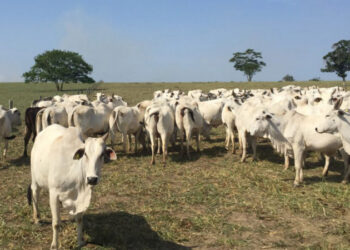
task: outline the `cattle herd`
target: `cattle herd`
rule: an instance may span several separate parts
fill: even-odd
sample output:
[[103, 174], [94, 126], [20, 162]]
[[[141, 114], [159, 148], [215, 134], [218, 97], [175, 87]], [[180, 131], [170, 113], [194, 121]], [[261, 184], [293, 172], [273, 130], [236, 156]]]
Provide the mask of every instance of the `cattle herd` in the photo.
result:
[[[115, 152], [104, 143], [109, 136], [114, 147], [117, 132], [122, 135], [123, 151], [130, 152], [133, 136], [135, 140], [135, 154], [138, 150], [138, 143], [145, 149], [150, 145], [152, 154], [151, 164], [155, 164], [155, 153], [162, 153], [162, 162], [166, 165], [169, 143], [175, 145], [179, 140], [181, 153], [184, 156], [183, 142], [186, 141], [186, 157], [190, 159], [190, 144], [193, 134], [196, 140], [196, 148], [199, 152], [201, 136], [210, 138], [210, 128], [224, 125], [226, 132], [225, 148], [235, 154], [235, 135], [237, 133], [242, 163], [246, 160], [248, 147], [252, 147], [253, 159], [256, 160], [257, 138], [263, 138], [270, 141], [273, 148], [284, 157], [285, 169], [289, 167], [289, 159], [294, 157], [295, 171], [294, 186], [302, 184], [306, 151], [314, 151], [323, 154], [325, 161], [323, 175], [327, 175], [330, 159], [339, 152], [344, 162], [344, 172], [343, 183], [347, 183], [349, 179], [348, 159], [350, 152], [350, 93], [339, 87], [324, 88], [289, 85], [281, 88], [245, 90], [237, 89], [216, 89], [205, 93], [201, 90], [192, 90], [187, 93], [177, 90], [169, 90], [155, 91], [152, 100], [144, 100], [131, 107], [119, 96], [97, 93], [95, 101], [90, 101], [86, 95], [63, 95], [33, 101], [32, 105], [25, 112], [25, 131], [23, 156], [27, 156], [27, 145], [32, 135], [34, 143], [31, 153], [31, 170], [32, 182], [28, 189], [28, 201], [33, 204], [33, 214], [35, 223], [39, 222], [38, 199], [40, 188], [49, 189], [53, 232], [52, 250], [58, 248], [59, 202], [76, 217], [78, 225], [78, 243], [82, 246], [82, 215], [89, 205], [92, 187], [99, 182], [100, 169], [104, 161], [117, 159]], [[20, 112], [15, 108], [7, 109], [0, 106], [0, 138], [5, 144], [3, 154], [5, 159], [9, 141], [15, 137], [12, 133], [13, 127], [21, 125]]]

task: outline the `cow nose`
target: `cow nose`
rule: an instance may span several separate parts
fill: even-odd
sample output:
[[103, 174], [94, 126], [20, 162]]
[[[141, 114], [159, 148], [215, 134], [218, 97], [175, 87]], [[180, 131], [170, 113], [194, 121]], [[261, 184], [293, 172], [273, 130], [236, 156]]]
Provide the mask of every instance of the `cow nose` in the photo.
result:
[[89, 185], [96, 185], [98, 180], [98, 177], [87, 177], [87, 181]]

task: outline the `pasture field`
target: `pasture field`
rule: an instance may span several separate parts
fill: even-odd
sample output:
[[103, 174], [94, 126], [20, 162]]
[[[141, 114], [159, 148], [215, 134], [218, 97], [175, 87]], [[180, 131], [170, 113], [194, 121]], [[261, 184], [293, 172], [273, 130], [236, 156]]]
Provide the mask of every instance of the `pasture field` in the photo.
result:
[[[239, 152], [235, 155], [226, 152], [224, 145], [225, 133], [224, 126], [212, 130], [211, 141], [201, 141], [201, 153], [192, 152], [192, 161], [179, 157], [179, 146], [169, 149], [168, 163], [165, 167], [160, 163], [161, 157], [157, 156], [155, 166], [150, 165], [151, 157], [149, 152], [123, 154], [121, 142], [115, 147], [119, 160], [107, 164], [103, 168], [101, 181], [94, 190], [91, 204], [84, 217], [84, 235], [88, 243], [83, 249], [286, 249], [350, 249], [350, 198], [349, 185], [341, 185], [343, 163], [336, 159], [332, 161], [328, 177], [322, 178], [323, 160], [315, 153], [308, 154], [304, 175], [304, 184], [298, 188], [293, 188], [294, 173], [293, 167], [283, 172], [283, 158], [274, 152], [267, 142], [261, 141], [257, 148], [259, 161], [253, 162], [250, 156], [245, 164], [239, 162]], [[30, 183], [30, 172], [29, 159], [22, 159], [24, 125], [14, 133], [18, 136], [10, 143], [7, 161], [0, 161], [0, 249], [48, 249], [52, 240], [51, 219], [47, 192], [42, 192], [39, 206], [42, 222], [39, 226], [32, 223], [32, 208], [27, 204], [26, 195], [27, 188]], [[200, 88], [205, 91], [220, 87], [261, 88], [280, 87], [286, 83], [219, 83], [105, 83], [92, 86], [97, 91], [119, 94], [131, 106], [142, 100], [152, 98], [153, 91], [164, 88], [187, 90]], [[21, 111], [23, 120], [24, 111], [35, 98], [57, 94], [53, 84], [35, 84], [9, 83], [0, 85], [0, 103], [7, 107], [10, 97]], [[60, 228], [60, 241], [62, 249], [74, 248], [76, 244], [76, 225], [66, 213], [62, 212], [63, 223]], [[65, 93], [73, 94], [92, 85], [70, 84], [65, 86]], [[304, 86], [316, 84], [320, 86], [333, 86], [341, 82], [296, 82], [295, 84]]]

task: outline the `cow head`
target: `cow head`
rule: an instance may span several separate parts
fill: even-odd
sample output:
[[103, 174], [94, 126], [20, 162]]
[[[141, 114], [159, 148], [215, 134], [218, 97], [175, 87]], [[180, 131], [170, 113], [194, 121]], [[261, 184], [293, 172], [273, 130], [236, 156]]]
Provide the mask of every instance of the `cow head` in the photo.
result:
[[337, 133], [340, 125], [340, 120], [344, 118], [345, 112], [339, 109], [342, 103], [343, 99], [341, 97], [339, 100], [335, 102], [333, 109], [329, 112], [319, 121], [317, 126], [315, 127], [315, 131], [319, 133]]
[[248, 129], [248, 132], [253, 136], [264, 137], [262, 136], [266, 135], [269, 124], [273, 116], [273, 114], [263, 110], [263, 111], [256, 113], [256, 114], [253, 118], [251, 123]]
[[17, 108], [13, 108], [9, 110], [8, 109], [8, 113], [11, 121], [11, 125], [14, 126], [20, 126], [21, 124], [20, 112]]
[[105, 161], [113, 160], [117, 160], [116, 153], [110, 147], [106, 147], [105, 143], [104, 138], [94, 138], [90, 137], [85, 140], [84, 147], [78, 149], [75, 153], [73, 159], [82, 161], [82, 165], [84, 169], [86, 178], [85, 182], [89, 185], [95, 185], [98, 183], [100, 176], [100, 172], [101, 168]]

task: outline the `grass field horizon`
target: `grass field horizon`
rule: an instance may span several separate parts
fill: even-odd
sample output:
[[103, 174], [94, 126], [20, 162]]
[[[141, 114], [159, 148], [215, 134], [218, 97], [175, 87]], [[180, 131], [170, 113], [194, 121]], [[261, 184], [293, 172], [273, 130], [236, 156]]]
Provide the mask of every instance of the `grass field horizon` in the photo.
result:
[[[155, 166], [150, 165], [151, 157], [149, 152], [123, 153], [120, 138], [115, 149], [118, 155], [118, 160], [103, 166], [101, 181], [94, 190], [91, 204], [84, 216], [84, 234], [88, 244], [83, 249], [237, 249], [350, 249], [350, 204], [349, 185], [341, 185], [343, 164], [338, 158], [331, 162], [329, 175], [323, 179], [322, 174], [323, 161], [314, 152], [308, 155], [304, 173], [305, 184], [299, 188], [293, 188], [294, 171], [292, 167], [283, 172], [283, 158], [273, 151], [269, 144], [262, 140], [257, 147], [259, 161], [253, 162], [250, 154], [246, 163], [239, 163], [239, 154], [232, 155], [224, 149], [225, 131], [224, 126], [212, 130], [212, 141], [201, 141], [201, 153], [192, 152], [193, 159], [189, 161], [180, 157], [178, 143], [175, 148], [171, 147], [166, 168], [160, 163], [161, 157], [157, 156]], [[26, 190], [30, 180], [30, 168], [29, 159], [22, 158], [24, 124], [14, 133], [18, 136], [9, 143], [8, 161], [0, 161], [0, 249], [48, 249], [51, 242], [51, 217], [47, 192], [42, 192], [39, 206], [42, 222], [39, 226], [32, 223], [32, 208], [27, 205]], [[56, 91], [54, 84], [0, 83], [0, 105], [7, 107], [9, 98], [14, 101], [14, 105], [20, 109], [23, 118], [25, 108], [30, 106], [33, 99], [65, 93], [74, 94], [92, 88], [91, 98], [95, 92], [114, 93], [121, 96], [131, 105], [143, 100], [152, 99], [154, 91], [168, 88], [181, 90], [200, 89], [204, 91], [217, 88], [264, 88], [279, 87], [291, 84], [306, 86], [316, 85], [320, 87], [343, 86], [342, 81], [324, 81], [308, 82], [252, 82], [166, 83], [101, 83], [92, 85], [82, 84], [65, 84], [63, 93]], [[60, 228], [60, 242], [62, 250], [76, 247], [76, 225], [64, 210], [62, 214], [63, 223]]]

